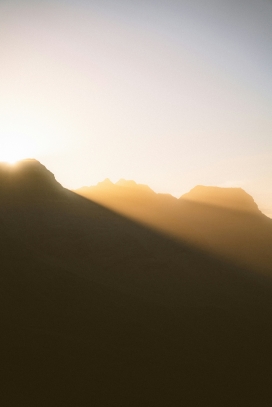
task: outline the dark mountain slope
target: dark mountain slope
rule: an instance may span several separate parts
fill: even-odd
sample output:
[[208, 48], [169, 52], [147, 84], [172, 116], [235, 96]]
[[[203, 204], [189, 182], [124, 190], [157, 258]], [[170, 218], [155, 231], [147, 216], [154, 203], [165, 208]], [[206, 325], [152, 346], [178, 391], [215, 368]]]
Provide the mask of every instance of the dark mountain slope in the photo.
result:
[[36, 161], [33, 168], [40, 168], [39, 183], [23, 189], [24, 182], [31, 184], [28, 178], [17, 188], [13, 183], [10, 194], [4, 182], [1, 187], [0, 203], [1, 319], [1, 405], [12, 406], [157, 406], [197, 406], [202, 405], [219, 406], [269, 406], [272, 400], [270, 391], [271, 363], [271, 332], [272, 290], [271, 281], [245, 270], [219, 261], [185, 244], [181, 245], [62, 188], [51, 176], [49, 183], [43, 182], [43, 174], [48, 180], [48, 171]]
[[272, 221], [260, 212], [252, 197], [240, 188], [225, 188], [197, 186], [191, 191], [178, 199], [166, 194], [157, 194], [147, 188], [130, 183], [112, 184], [103, 182], [94, 187], [85, 187], [75, 191], [78, 193], [126, 216], [165, 233], [182, 241], [200, 248], [200, 249], [239, 265], [244, 266], [253, 270], [271, 275], [272, 271]]

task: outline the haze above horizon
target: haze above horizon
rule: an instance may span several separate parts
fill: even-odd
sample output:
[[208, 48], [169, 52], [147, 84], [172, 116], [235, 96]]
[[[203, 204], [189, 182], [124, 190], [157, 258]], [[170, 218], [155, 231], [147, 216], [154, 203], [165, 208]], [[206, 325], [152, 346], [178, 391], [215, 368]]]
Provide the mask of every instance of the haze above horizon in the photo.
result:
[[0, 48], [1, 52], [0, 115], [0, 160], [13, 162], [23, 158], [34, 157], [48, 167], [65, 187], [76, 189], [84, 185], [94, 185], [107, 177], [116, 182], [119, 178], [131, 179], [150, 186], [153, 190], [180, 196], [198, 184], [228, 187], [241, 187], [253, 196], [262, 211], [272, 216], [272, 116], [272, 3], [267, 0], [202, 0], [124, 1], [47, 0], [3, 0], [0, 4]]

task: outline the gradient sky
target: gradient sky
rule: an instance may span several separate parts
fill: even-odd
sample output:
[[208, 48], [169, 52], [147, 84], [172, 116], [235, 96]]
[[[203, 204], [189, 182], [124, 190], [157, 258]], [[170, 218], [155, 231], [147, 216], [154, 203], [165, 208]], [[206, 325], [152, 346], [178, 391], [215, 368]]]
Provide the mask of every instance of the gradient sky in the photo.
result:
[[179, 196], [198, 184], [241, 187], [251, 194], [262, 210], [272, 216], [272, 0], [164, 0], [158, 1], [84, 0], [24, 1], [0, 0], [0, 160], [15, 160], [28, 157], [36, 158], [49, 168], [64, 186], [71, 188], [95, 184], [107, 177], [114, 181], [124, 178], [147, 184], [157, 192], [167, 192]]

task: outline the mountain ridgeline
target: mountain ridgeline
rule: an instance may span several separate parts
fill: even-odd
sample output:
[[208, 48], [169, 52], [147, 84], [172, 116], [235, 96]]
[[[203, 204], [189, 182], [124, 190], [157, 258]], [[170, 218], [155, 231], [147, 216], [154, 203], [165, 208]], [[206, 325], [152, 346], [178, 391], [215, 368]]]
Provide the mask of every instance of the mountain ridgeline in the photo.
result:
[[81, 195], [105, 206], [121, 214], [144, 224], [177, 239], [182, 242], [186, 242], [212, 254], [239, 265], [247, 267], [255, 271], [271, 274], [272, 270], [272, 220], [263, 215], [251, 196], [240, 188], [226, 188], [197, 186], [187, 193], [177, 199], [168, 194], [156, 194], [147, 186], [137, 184], [133, 181], [121, 180], [115, 184], [106, 179], [96, 186], [79, 188], [76, 192]]
[[27, 159], [17, 163], [16, 165], [11, 165], [7, 163], [0, 163], [0, 178], [1, 198], [14, 199], [17, 195], [21, 200], [24, 194], [26, 198], [36, 199], [45, 198], [49, 199], [50, 197], [53, 199], [59, 196], [63, 193], [63, 189], [59, 183], [55, 179], [54, 175], [35, 159]]
[[[155, 194], [149, 187], [122, 180], [114, 185], [108, 180], [95, 187], [85, 188], [75, 193], [64, 188], [56, 181], [54, 175], [36, 160], [25, 160], [14, 166], [0, 165], [0, 214], [1, 270], [0, 277], [1, 331], [1, 406], [85, 407], [90, 406], [201, 406], [270, 406], [272, 401], [271, 383], [272, 349], [272, 299], [271, 260], [267, 248], [271, 243], [272, 223], [258, 209], [252, 198], [241, 190], [230, 191], [200, 187], [178, 200], [166, 194]], [[224, 242], [228, 248], [225, 252], [218, 249]], [[242, 257], [234, 257], [234, 245]], [[253, 261], [263, 254], [258, 265]]]

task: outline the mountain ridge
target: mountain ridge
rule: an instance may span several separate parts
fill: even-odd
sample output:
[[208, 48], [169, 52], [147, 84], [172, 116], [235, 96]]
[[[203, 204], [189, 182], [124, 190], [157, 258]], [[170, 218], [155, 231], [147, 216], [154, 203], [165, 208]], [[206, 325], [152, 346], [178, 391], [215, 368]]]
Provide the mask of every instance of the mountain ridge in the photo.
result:
[[187, 193], [182, 195], [179, 199], [183, 199], [204, 204], [217, 206], [234, 210], [241, 211], [251, 212], [257, 214], [262, 212], [259, 209], [252, 196], [247, 193], [244, 189], [240, 188], [225, 188], [214, 186], [209, 186], [197, 185]]
[[166, 193], [157, 193], [151, 189], [148, 185], [143, 184], [139, 184], [132, 180], [121, 179], [115, 183], [114, 183], [108, 178], [94, 186], [86, 186], [76, 189], [75, 191], [81, 194], [88, 193], [88, 191], [94, 191], [98, 188], [105, 189], [109, 188], [116, 189], [119, 187], [123, 187], [135, 192], [147, 192], [151, 193], [155, 196], [166, 196], [170, 199], [171, 198], [176, 201], [177, 199], [191, 201], [209, 205], [213, 205], [234, 210], [251, 212], [256, 214], [261, 212], [254, 200], [252, 196], [247, 193], [244, 189], [231, 187], [227, 188], [215, 186], [211, 186], [197, 185], [188, 192], [177, 198], [170, 194]]
[[60, 183], [55, 178], [54, 174], [50, 171], [36, 159], [24, 159], [26, 160], [18, 161], [16, 164], [0, 163], [0, 178], [1, 198], [7, 198], [10, 196], [14, 200], [17, 194], [23, 194], [25, 199], [53, 199], [61, 196], [61, 193], [64, 189]]
[[254, 270], [272, 274], [272, 256], [270, 246], [272, 242], [272, 221], [261, 212], [254, 200], [247, 192], [240, 188], [224, 188], [208, 186], [197, 186], [186, 194], [182, 195], [179, 199], [167, 194], [158, 194], [150, 189], [142, 189], [135, 183], [129, 182], [129, 187], [125, 188], [112, 183], [108, 189], [106, 183], [102, 189], [96, 186], [82, 188], [75, 191], [79, 194], [134, 220], [180, 240], [195, 245], [201, 249], [247, 267], [252, 267]]
[[[186, 406], [197, 407], [205, 403], [212, 406], [246, 405], [252, 407], [271, 405], [272, 281], [270, 277], [217, 257], [185, 241], [174, 239], [89, 199], [62, 188], [42, 166], [32, 162], [37, 178], [31, 174], [11, 177], [8, 190], [5, 182], [0, 183], [0, 262], [1, 384], [0, 400], [2, 405], [35, 407], [118, 406]], [[210, 206], [163, 198], [159, 205], [154, 206], [156, 195], [143, 193], [145, 199], [135, 199], [135, 194], [130, 194], [127, 202], [137, 208], [145, 203], [148, 215], [162, 215], [165, 201], [168, 215], [164, 222], [183, 228], [198, 216], [202, 217]], [[249, 225], [248, 236], [252, 225], [249, 215], [229, 214], [223, 211], [223, 218], [239, 221], [239, 227]], [[222, 221], [221, 212], [214, 209], [208, 213], [216, 223]], [[181, 223], [175, 208], [184, 208]], [[256, 217], [258, 222], [252, 226], [259, 226], [265, 217]], [[8, 192], [5, 200], [1, 197], [5, 187]], [[117, 187], [123, 191], [131, 188]]]

